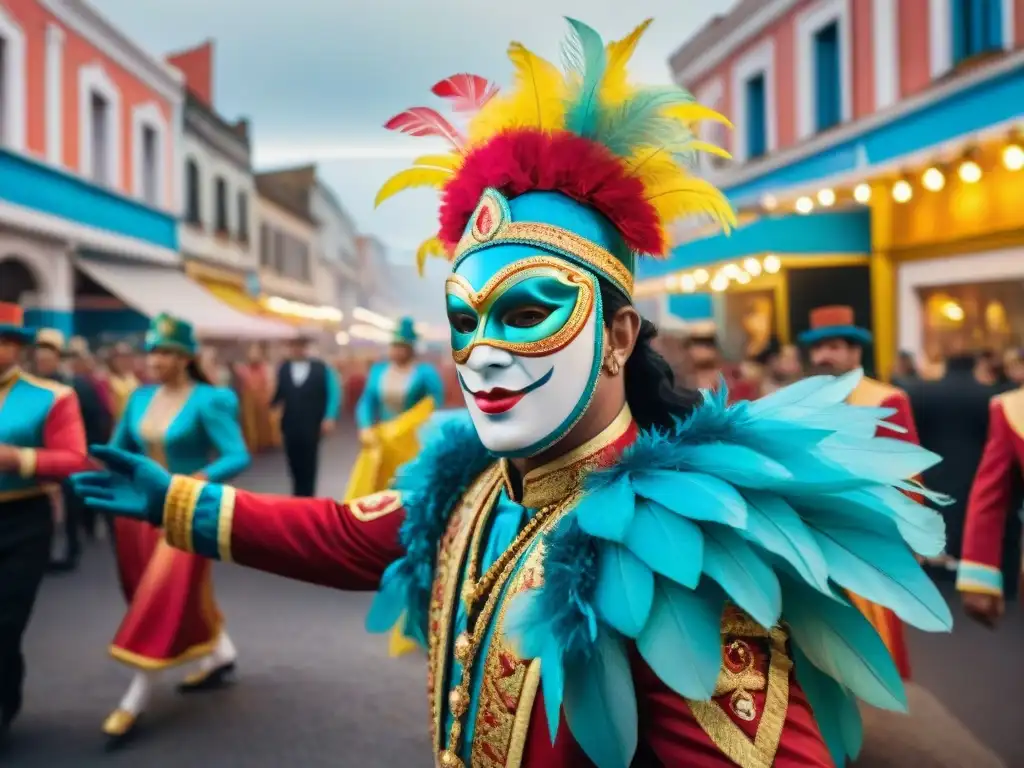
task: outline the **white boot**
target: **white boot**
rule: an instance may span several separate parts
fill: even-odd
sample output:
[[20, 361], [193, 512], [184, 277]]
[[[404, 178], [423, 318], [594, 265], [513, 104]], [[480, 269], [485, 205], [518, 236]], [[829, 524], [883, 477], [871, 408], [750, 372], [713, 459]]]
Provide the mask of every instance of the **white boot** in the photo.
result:
[[229, 678], [233, 672], [237, 656], [237, 650], [226, 631], [222, 631], [219, 636], [217, 644], [211, 653], [199, 660], [196, 671], [186, 677], [179, 689], [184, 692], [204, 690], [220, 687], [229, 682]]
[[109, 715], [103, 725], [103, 731], [114, 743], [122, 741], [130, 735], [139, 717], [144, 711], [150, 701], [156, 673], [142, 670], [136, 672], [117, 709]]

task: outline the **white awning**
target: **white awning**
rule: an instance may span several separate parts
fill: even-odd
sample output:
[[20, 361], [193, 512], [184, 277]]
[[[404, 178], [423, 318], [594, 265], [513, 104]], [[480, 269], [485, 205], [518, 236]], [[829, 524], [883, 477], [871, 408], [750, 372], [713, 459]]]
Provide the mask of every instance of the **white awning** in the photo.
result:
[[241, 312], [219, 300], [179, 270], [146, 264], [104, 262], [80, 257], [76, 263], [85, 273], [119, 299], [142, 314], [151, 318], [166, 312], [193, 324], [198, 337], [202, 339], [237, 339], [256, 340], [294, 338], [298, 333], [297, 329], [287, 324]]

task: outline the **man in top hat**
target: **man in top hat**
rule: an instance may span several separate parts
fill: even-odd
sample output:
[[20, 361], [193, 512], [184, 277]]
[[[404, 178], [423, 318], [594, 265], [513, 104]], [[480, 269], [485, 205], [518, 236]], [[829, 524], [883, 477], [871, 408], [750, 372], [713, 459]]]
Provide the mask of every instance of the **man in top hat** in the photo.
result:
[[[809, 329], [798, 336], [800, 344], [808, 348], [812, 373], [839, 375], [861, 368], [864, 351], [873, 342], [870, 330], [857, 326], [853, 309], [847, 306], [826, 306], [811, 311]], [[847, 399], [848, 404], [892, 409], [896, 412], [886, 420], [905, 432], [887, 430], [879, 436], [901, 439], [917, 445], [919, 441], [908, 396], [903, 390], [865, 376]], [[891, 652], [904, 679], [910, 679], [909, 657], [902, 622], [889, 610], [853, 595], [854, 602], [871, 621]]]
[[276, 389], [270, 405], [281, 410], [281, 428], [286, 457], [293, 485], [293, 495], [299, 497], [311, 497], [315, 495], [320, 441], [322, 437], [333, 431], [341, 409], [341, 387], [336, 372], [319, 359], [310, 356], [309, 339], [300, 337], [289, 341], [288, 358], [279, 368]]
[[26, 374], [18, 364], [25, 348], [33, 343], [36, 332], [24, 326], [21, 307], [0, 302], [0, 737], [7, 729], [21, 708], [24, 663], [20, 646], [49, 557], [53, 527], [47, 481], [60, 481], [89, 467], [84, 426], [77, 398], [70, 386]]

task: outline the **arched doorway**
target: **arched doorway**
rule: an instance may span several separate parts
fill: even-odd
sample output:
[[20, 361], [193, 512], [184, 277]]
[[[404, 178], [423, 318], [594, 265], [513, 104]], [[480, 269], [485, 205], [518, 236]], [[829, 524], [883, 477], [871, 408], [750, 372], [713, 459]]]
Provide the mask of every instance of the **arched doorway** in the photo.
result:
[[38, 295], [42, 288], [33, 271], [25, 262], [16, 256], [4, 258], [0, 257], [0, 301], [15, 303], [19, 303], [25, 298], [25, 294]]

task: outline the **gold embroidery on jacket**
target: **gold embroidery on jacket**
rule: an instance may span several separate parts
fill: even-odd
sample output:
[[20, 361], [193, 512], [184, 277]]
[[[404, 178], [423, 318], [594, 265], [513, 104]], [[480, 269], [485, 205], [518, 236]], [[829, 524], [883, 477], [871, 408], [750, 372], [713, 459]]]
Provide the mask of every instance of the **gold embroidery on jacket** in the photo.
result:
[[495, 465], [484, 472], [465, 494], [451, 517], [446, 531], [440, 542], [428, 616], [428, 667], [427, 684], [433, 742], [438, 749], [444, 711], [444, 697], [451, 629], [454, 618], [456, 601], [470, 536], [476, 520], [493, 505], [500, 490], [500, 473]]

